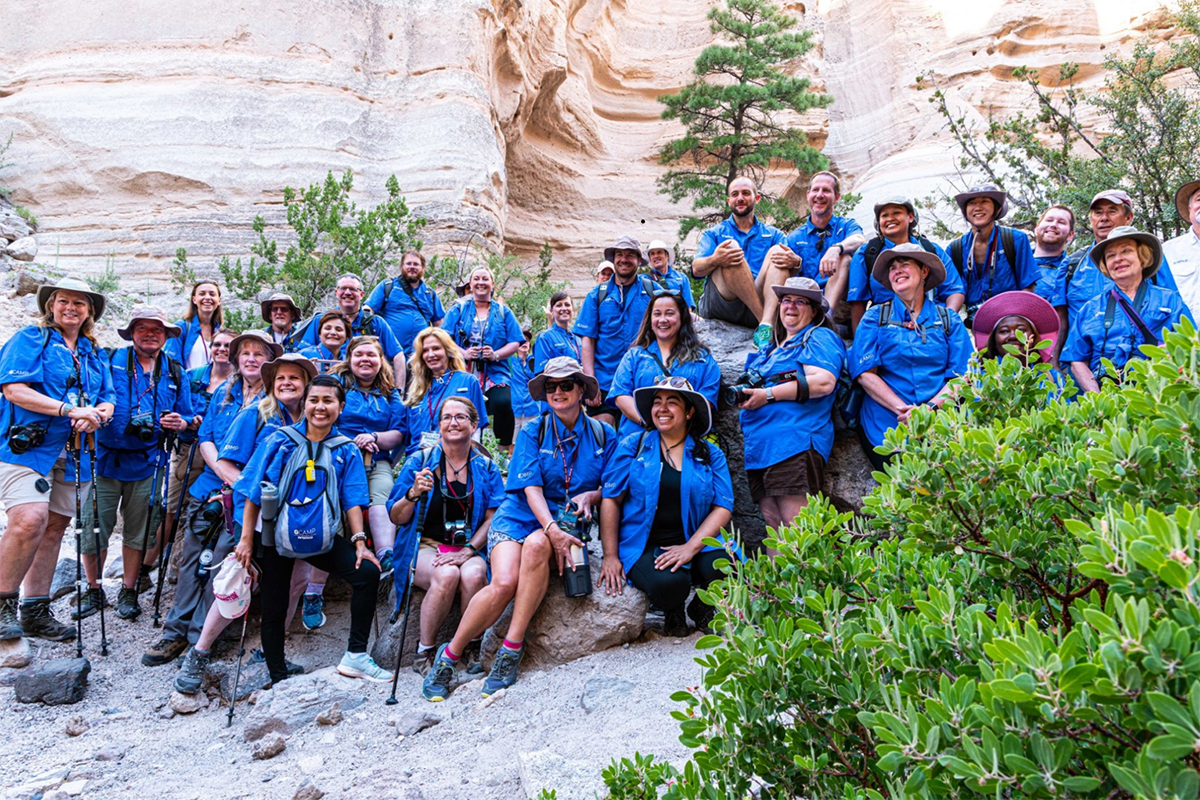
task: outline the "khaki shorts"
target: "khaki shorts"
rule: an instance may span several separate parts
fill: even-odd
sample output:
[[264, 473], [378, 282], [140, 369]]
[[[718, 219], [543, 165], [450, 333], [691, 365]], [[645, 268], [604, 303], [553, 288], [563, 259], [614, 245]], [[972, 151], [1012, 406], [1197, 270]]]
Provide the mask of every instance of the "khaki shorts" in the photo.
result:
[[369, 501], [371, 506], [385, 505], [391, 492], [394, 482], [392, 467], [390, 461], [374, 461], [367, 471]]
[[[147, 520], [151, 513], [151, 488], [154, 480], [153, 476], [137, 481], [122, 481], [101, 477], [96, 480], [93, 487], [100, 518], [100, 549], [107, 552], [109, 541], [114, 530], [119, 510], [124, 522], [123, 535], [123, 546], [144, 551], [153, 547], [156, 542], [156, 530], [160, 522], [158, 505], [154, 504], [153, 515], [147, 532]], [[93, 555], [97, 550], [97, 542], [92, 520], [92, 507], [90, 495], [83, 510], [82, 554]]]
[[[48, 503], [50, 512], [70, 518], [75, 516], [75, 484], [65, 480], [65, 459], [58, 459], [52, 468], [50, 475], [44, 476], [27, 466], [0, 462], [0, 500], [8, 511], [19, 505], [30, 503]], [[86, 498], [91, 482], [80, 483], [80, 499]], [[39, 483], [47, 487], [47, 491], [39, 490]]]
[[174, 514], [178, 506], [180, 492], [189, 487], [199, 476], [204, 470], [205, 462], [198, 449], [192, 463], [192, 471], [185, 476], [184, 472], [187, 468], [189, 454], [192, 447], [198, 448], [198, 442], [188, 445], [181, 445], [179, 451], [172, 456], [170, 464], [170, 484], [168, 488], [167, 514]]

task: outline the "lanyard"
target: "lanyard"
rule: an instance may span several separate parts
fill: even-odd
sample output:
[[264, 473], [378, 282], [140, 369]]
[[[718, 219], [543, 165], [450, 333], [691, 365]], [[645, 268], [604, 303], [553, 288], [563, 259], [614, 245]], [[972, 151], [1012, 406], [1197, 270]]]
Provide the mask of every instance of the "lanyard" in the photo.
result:
[[436, 379], [435, 383], [442, 382], [441, 388], [437, 396], [437, 402], [433, 403], [433, 387], [426, 394], [427, 413], [433, 430], [437, 429], [437, 421], [435, 418], [435, 410], [441, 406], [442, 400], [445, 394], [449, 390], [450, 376], [454, 373], [447, 371], [441, 379]]
[[987, 288], [983, 297], [984, 301], [992, 296], [992, 288], [995, 272], [995, 264], [998, 248], [998, 231], [994, 225], [988, 244], [985, 259], [977, 272], [974, 255], [974, 239], [968, 255], [968, 271], [973, 278], [982, 278], [984, 269], [986, 268], [988, 279]]
[[155, 358], [155, 365], [151, 373], [147, 373], [150, 384], [144, 392], [138, 388], [138, 394], [136, 404], [134, 402], [134, 383], [141, 383], [137, 376], [137, 371], [140, 367], [140, 363], [135, 357], [133, 347], [127, 348], [127, 394], [131, 417], [141, 413], [141, 405], [144, 398], [153, 391], [153, 404], [151, 412], [157, 412], [157, 390], [160, 376], [161, 356]]
[[446, 460], [444, 450], [441, 455], [441, 492], [444, 500], [448, 499], [453, 500], [463, 513], [464, 518], [470, 525], [471, 521], [471, 510], [473, 502], [473, 481], [470, 463], [471, 459], [470, 454], [465, 465], [467, 472], [466, 488], [463, 496], [456, 495], [447, 477]]
[[[550, 421], [553, 427], [555, 439], [555, 455], [562, 459], [564, 481], [567, 499], [570, 500], [570, 490], [571, 480], [576, 467], [578, 448], [577, 436], [573, 433], [565, 437], [561, 437], [555, 419], [553, 417]], [[569, 464], [567, 451], [570, 444], [574, 444], [574, 452]], [[584, 413], [581, 408], [580, 413]]]

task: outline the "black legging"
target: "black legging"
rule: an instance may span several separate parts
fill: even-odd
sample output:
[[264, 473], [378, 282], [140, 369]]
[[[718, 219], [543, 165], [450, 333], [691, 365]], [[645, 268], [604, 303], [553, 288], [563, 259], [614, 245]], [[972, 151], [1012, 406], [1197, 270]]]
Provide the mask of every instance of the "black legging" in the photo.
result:
[[512, 445], [514, 436], [515, 420], [512, 408], [511, 391], [509, 385], [496, 385], [487, 390], [485, 394], [487, 412], [490, 424], [500, 444], [507, 446]]
[[[376, 606], [380, 572], [374, 563], [364, 560], [359, 568], [355, 570], [356, 548], [344, 537], [336, 536], [329, 552], [303, 559], [315, 568], [340, 576], [350, 584], [353, 589], [350, 604], [351, 615], [349, 639], [347, 650], [352, 653], [362, 653], [366, 651]], [[281, 556], [273, 547], [265, 547], [257, 560], [260, 570], [260, 595], [262, 611], [261, 642], [265, 659], [272, 682], [282, 680], [288, 676], [284, 652], [285, 623], [289, 602], [289, 592], [295, 560]]]
[[723, 550], [703, 551], [689, 561], [690, 571], [681, 568], [674, 572], [655, 569], [654, 547], [649, 545], [628, 573], [630, 581], [649, 596], [652, 604], [663, 611], [682, 609], [693, 585], [703, 589], [724, 576], [714, 565], [719, 558], [729, 558], [728, 553]]
[[864, 430], [860, 424], [858, 431], [858, 435], [862, 449], [875, 471], [884, 472], [885, 466], [891, 462], [894, 454], [885, 456], [875, 452], [874, 447], [869, 441]]

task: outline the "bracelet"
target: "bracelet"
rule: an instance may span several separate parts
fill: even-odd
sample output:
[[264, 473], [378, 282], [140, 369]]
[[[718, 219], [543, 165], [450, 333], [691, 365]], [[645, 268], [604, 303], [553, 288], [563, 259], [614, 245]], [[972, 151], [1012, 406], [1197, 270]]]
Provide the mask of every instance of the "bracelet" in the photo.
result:
[[364, 542], [367, 540], [367, 536], [365, 532], [360, 532], [352, 534], [349, 541], [353, 544], [360, 542]]
[[471, 543], [469, 542], [464, 546], [468, 549], [472, 551], [475, 556], [479, 556], [480, 554], [479, 550]]
[[70, 413], [67, 410], [67, 405], [64, 401], [60, 405], [57, 416], [61, 417], [66, 416]]
[[418, 502], [418, 499], [413, 499], [410, 495], [411, 489], [405, 492], [404, 499], [411, 503], [415, 503]]
[[370, 434], [373, 438], [374, 441], [377, 445], [378, 441], [378, 433], [376, 432], [371, 432], [371, 434]]

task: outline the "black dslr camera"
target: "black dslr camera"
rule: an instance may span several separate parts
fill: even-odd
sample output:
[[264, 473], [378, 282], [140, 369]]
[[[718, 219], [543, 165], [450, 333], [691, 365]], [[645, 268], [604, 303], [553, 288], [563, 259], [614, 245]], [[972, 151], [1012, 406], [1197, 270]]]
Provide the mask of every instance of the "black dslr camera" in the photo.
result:
[[26, 425], [12, 425], [9, 432], [9, 446], [12, 453], [16, 455], [21, 455], [44, 444], [47, 429], [46, 425], [33, 423]]
[[132, 437], [145, 444], [152, 444], [156, 439], [157, 434], [153, 415], [148, 412], [133, 415], [124, 430], [124, 434]]
[[722, 390], [721, 401], [728, 406], [739, 406], [747, 400], [750, 390], [765, 387], [765, 377], [757, 370], [748, 370], [739, 377], [735, 385]]
[[466, 520], [456, 520], [454, 521], [445, 521], [443, 529], [443, 544], [456, 547], [465, 547], [469, 540]]

